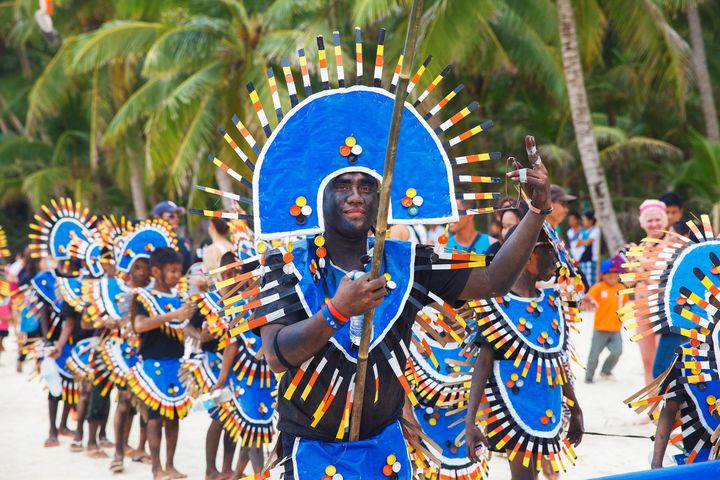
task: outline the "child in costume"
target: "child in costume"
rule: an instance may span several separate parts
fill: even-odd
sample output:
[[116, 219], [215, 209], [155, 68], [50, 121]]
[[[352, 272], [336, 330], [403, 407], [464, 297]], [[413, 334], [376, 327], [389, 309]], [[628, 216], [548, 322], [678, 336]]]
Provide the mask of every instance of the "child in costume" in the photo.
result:
[[[226, 131], [222, 136], [252, 171], [255, 240], [268, 241], [295, 236], [305, 237], [270, 252], [260, 243], [261, 267], [235, 278], [236, 283], [260, 276], [260, 288], [244, 299], [253, 314], [233, 328], [233, 335], [256, 329], [262, 338], [264, 354], [272, 371], [283, 374], [278, 390], [278, 424], [286, 478], [380, 478], [385, 475], [408, 480], [412, 474], [400, 420], [405, 402], [417, 402], [403, 373], [416, 313], [430, 303], [440, 303], [444, 312], [462, 323], [451, 304], [460, 299], [483, 298], [509, 289], [529, 255], [551, 205], [547, 173], [529, 136], [525, 144], [534, 166], [509, 172], [508, 178], [523, 183], [532, 196], [531, 212], [519, 225], [516, 236], [504, 245], [487, 269], [475, 254], [436, 253], [430, 248], [391, 239], [384, 243], [382, 277], [371, 280], [367, 274], [376, 244], [368, 233], [375, 226], [380, 200], [379, 192], [396, 89], [413, 91], [427, 68], [428, 59], [407, 87], [397, 71], [386, 90], [382, 88], [384, 29], [379, 38], [373, 87], [363, 85], [360, 29], [356, 30], [357, 85], [347, 87], [339, 32], [334, 33], [339, 89], [331, 89], [323, 37], [317, 37], [323, 91], [313, 94], [304, 51], [299, 52], [306, 98], [300, 103], [288, 61], [282, 63], [292, 109], [284, 113], [272, 68], [267, 75], [278, 124], [273, 132], [255, 86], [248, 84], [248, 91], [268, 140], [262, 149], [237, 116], [232, 121], [257, 159], [254, 163]], [[458, 210], [456, 199], [493, 200], [496, 194], [473, 192], [455, 193], [456, 182], [469, 184], [496, 183], [496, 178], [451, 174], [456, 166], [500, 157], [487, 153], [452, 158], [447, 151], [492, 126], [486, 121], [460, 134], [449, 130], [479, 106], [474, 102], [433, 129], [428, 123], [457, 94], [457, 89], [438, 105], [423, 104], [449, 70], [442, 71], [412, 103], [404, 103], [390, 202], [389, 224], [434, 224], [458, 221], [459, 214], [475, 214], [488, 209]], [[359, 326], [364, 314], [374, 309], [374, 322], [365, 384], [356, 386]], [[350, 441], [350, 412], [362, 408], [358, 441]], [[251, 182], [214, 156], [213, 163], [246, 186]], [[229, 212], [199, 211], [210, 216], [248, 219], [245, 215]], [[242, 201], [238, 195], [202, 187], [205, 191]], [[356, 388], [365, 392], [355, 401]], [[410, 425], [417, 425], [413, 418], [405, 418]]]
[[[277, 384], [274, 376], [261, 353], [262, 339], [250, 330], [231, 336], [227, 336], [220, 370], [214, 390], [229, 388], [232, 394], [231, 400], [222, 404], [220, 408], [219, 417], [235, 442], [240, 444], [239, 457], [234, 477], [242, 477], [249, 463], [253, 470], [256, 475], [260, 474], [264, 465], [264, 448], [270, 445], [274, 439], [276, 418], [273, 395]], [[221, 274], [224, 281], [251, 271], [257, 266], [257, 258], [252, 251], [236, 241], [236, 250], [243, 261], [237, 261], [234, 255], [227, 253], [223, 256], [221, 263], [225, 269]], [[246, 303], [238, 302], [229, 313], [227, 335], [230, 325], [241, 323], [251, 315]], [[246, 295], [259, 285], [247, 281], [241, 295]]]
[[[219, 351], [220, 341], [227, 349], [228, 331], [227, 322], [222, 313], [223, 309], [220, 303], [221, 297], [230, 290], [226, 287], [217, 291], [198, 294], [194, 296], [198, 309], [190, 320], [186, 331], [189, 336], [199, 342], [202, 353], [188, 361], [184, 366], [189, 376], [189, 388], [195, 396], [209, 393], [216, 385], [221, 369], [222, 355]], [[225, 432], [223, 443], [223, 450], [222, 469], [218, 470], [216, 464], [216, 459], [218, 448], [223, 431], [223, 424], [219, 417], [219, 407], [214, 405], [207, 410], [211, 417], [211, 422], [206, 435], [206, 465], [205, 476], [206, 480], [213, 480], [219, 477], [229, 477], [232, 473], [232, 463], [236, 446], [235, 442], [229, 432]], [[235, 258], [233, 252], [226, 252], [221, 259], [229, 255], [230, 260], [221, 265], [227, 265], [234, 262]], [[232, 277], [233, 269], [227, 271]], [[212, 334], [208, 324], [212, 324]]]
[[[624, 327], [633, 333], [632, 340], [636, 341], [655, 333], [681, 335], [690, 341], [675, 349], [675, 361], [665, 372], [626, 401], [631, 408], [658, 421], [651, 465], [652, 469], [662, 467], [666, 449], [669, 442], [682, 445], [682, 453], [673, 457], [679, 465], [716, 459], [720, 445], [717, 435], [720, 430], [720, 417], [717, 400], [720, 396], [720, 368], [717, 355], [718, 348], [720, 311], [720, 243], [713, 231], [708, 216], [702, 214], [700, 223], [686, 222], [690, 230], [688, 236], [670, 232], [662, 238], [649, 239], [627, 251], [629, 262], [624, 266], [636, 270], [622, 275], [621, 279], [633, 282], [637, 285], [628, 291], [634, 298], [619, 311]], [[679, 426], [679, 433], [671, 433]]]
[[136, 461], [150, 461], [150, 457], [145, 454], [146, 422], [140, 415], [140, 439], [138, 448], [134, 449], [127, 444], [135, 409], [131, 404], [131, 395], [127, 388], [127, 380], [130, 370], [137, 363], [139, 342], [137, 335], [131, 327], [130, 308], [133, 289], [147, 287], [150, 280], [149, 253], [158, 248], [176, 246], [176, 238], [167, 222], [156, 219], [132, 223], [123, 219], [119, 223], [113, 216], [105, 219], [103, 232], [106, 237], [106, 243], [112, 246], [114, 264], [117, 270], [117, 277], [104, 278], [84, 286], [84, 296], [89, 306], [88, 311], [96, 323], [103, 323], [108, 331], [100, 346], [102, 377], [116, 387], [118, 402], [115, 414], [114, 425], [116, 442], [114, 456], [110, 466], [111, 471], [117, 473], [124, 470], [123, 461], [126, 454]]
[[[572, 447], [580, 443], [583, 433], [583, 417], [569, 378], [571, 374], [564, 361], [563, 353], [568, 347], [569, 326], [567, 322], [574, 319], [574, 313], [554, 289], [536, 289], [536, 282], [549, 280], [555, 275], [557, 258], [553, 245], [546, 233], [542, 232], [523, 271], [508, 294], [479, 302], [477, 323], [474, 338], [477, 355], [474, 365], [466, 415], [466, 440], [468, 457], [479, 462], [476, 449], [486, 446], [495, 451], [507, 451], [512, 480], [534, 479], [540, 470], [542, 457], [548, 456], [554, 472], [564, 467], [563, 456], [573, 462], [574, 454]], [[569, 404], [571, 413], [567, 437], [562, 439], [562, 414], [563, 396]], [[518, 231], [514, 226], [508, 234], [508, 239]], [[486, 434], [477, 425], [478, 420], [484, 425]], [[481, 403], [486, 404], [482, 411], [478, 412]]]
[[[100, 262], [101, 245], [93, 240], [92, 226], [96, 217], [89, 218], [87, 209], [83, 210], [79, 204], [74, 204], [71, 199], [60, 198], [59, 201], [52, 199], [49, 207], [45, 205], [41, 206], [42, 214], [34, 215], [37, 223], [29, 224], [32, 232], [29, 236], [31, 243], [29, 247], [32, 257], [56, 262], [61, 277], [73, 277], [79, 275], [73, 268], [82, 263], [92, 275], [102, 275], [102, 266]], [[63, 382], [63, 391], [62, 398], [66, 404], [61, 418], [66, 419], [67, 406], [77, 403], [77, 391], [72, 372], [66, 370], [66, 362], [71, 353], [73, 342], [72, 336], [74, 325], [72, 319], [64, 321], [70, 310], [66, 308], [63, 315], [63, 299], [58, 290], [58, 277], [53, 270], [46, 270], [35, 275], [31, 282], [36, 294], [43, 302], [44, 306], [40, 310], [41, 327], [47, 343], [46, 354], [56, 360]], [[50, 435], [46, 443], [47, 447], [58, 445], [55, 420], [59, 398], [49, 395]], [[81, 263], [71, 253], [71, 244], [79, 242], [88, 247], [83, 250]], [[66, 420], [61, 420], [63, 426]]]
[[613, 369], [617, 363], [622, 353], [621, 323], [617, 311], [627, 299], [620, 292], [626, 288], [619, 280], [618, 266], [613, 264], [612, 259], [605, 259], [600, 266], [601, 280], [589, 289], [583, 301], [586, 308], [595, 310], [593, 334], [590, 351], [586, 366], [585, 383], [592, 383], [596, 369], [598, 365], [599, 357], [603, 350], [607, 348], [609, 355], [605, 360], [601, 369], [601, 376], [610, 378]]
[[[195, 307], [185, 301], [185, 297], [174, 290], [182, 276], [182, 258], [174, 248], [164, 247], [153, 250], [150, 256], [151, 273], [154, 280], [153, 288], [135, 288], [136, 311], [133, 317], [133, 327], [140, 337], [139, 360], [130, 370], [127, 381], [131, 390], [148, 409], [148, 439], [152, 462], [152, 473], [155, 480], [187, 477], [175, 468], [174, 456], [179, 434], [179, 420], [186, 415], [190, 401], [185, 388], [179, 378], [184, 350], [183, 329], [194, 312]], [[160, 446], [164, 429], [167, 449], [165, 469], [160, 464]]]

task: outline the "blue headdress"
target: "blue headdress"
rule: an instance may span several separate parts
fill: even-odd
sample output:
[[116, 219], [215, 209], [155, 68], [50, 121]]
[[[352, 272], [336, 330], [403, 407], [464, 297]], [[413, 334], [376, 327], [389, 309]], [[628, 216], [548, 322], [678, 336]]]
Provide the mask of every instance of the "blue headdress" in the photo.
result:
[[36, 222], [29, 225], [30, 229], [36, 233], [29, 234], [31, 254], [32, 258], [40, 258], [51, 257], [60, 261], [75, 259], [83, 260], [91, 276], [100, 277], [104, 271], [101, 262], [102, 244], [92, 227], [96, 219], [96, 216], [88, 217], [89, 212], [87, 208], [83, 210], [79, 202], [75, 204], [68, 198], [60, 198], [59, 203], [54, 199], [50, 199], [50, 207], [41, 205], [42, 215], [37, 213], [34, 217]]
[[135, 260], [139, 258], [149, 258], [151, 253], [157, 248], [168, 247], [177, 249], [177, 241], [172, 229], [168, 223], [160, 219], [145, 220], [134, 224], [123, 219], [119, 225], [114, 218], [110, 220], [116, 227], [120, 228], [121, 234], [116, 237], [113, 242], [113, 251], [118, 272], [122, 275], [128, 274]]
[[[223, 128], [219, 131], [252, 175], [251, 180], [211, 154], [210, 158], [219, 168], [253, 191], [252, 200], [231, 193], [198, 186], [200, 190], [254, 205], [253, 216], [206, 210], [190, 210], [207, 216], [253, 219], [256, 240], [280, 239], [293, 235], [322, 234], [325, 228], [322, 207], [322, 196], [327, 182], [344, 172], [362, 172], [382, 181], [393, 103], [403, 57], [399, 58], [396, 70], [389, 84], [383, 78], [385, 30], [380, 30], [372, 86], [364, 86], [361, 32], [356, 28], [356, 85], [350, 86], [346, 80], [339, 32], [333, 32], [334, 53], [337, 72], [337, 89], [331, 89], [323, 36], [317, 37], [318, 53], [322, 90], [313, 93], [304, 49], [298, 51], [305, 97], [301, 102], [288, 59], [281, 59], [287, 99], [282, 101], [273, 68], [267, 70], [267, 80], [277, 123], [273, 130], [254, 84], [247, 85], [250, 98], [267, 140], [262, 147], [236, 115], [231, 121], [246, 143], [241, 147]], [[499, 178], [452, 174], [455, 166], [499, 158], [499, 153], [484, 153], [458, 157], [448, 154], [451, 148], [488, 129], [493, 124], [488, 121], [478, 123], [467, 130], [456, 130], [456, 125], [478, 108], [477, 102], [455, 108], [451, 117], [443, 121], [439, 114], [464, 86], [459, 86], [444, 96], [430, 94], [450, 71], [449, 65], [435, 77], [412, 103], [409, 99], [404, 106], [390, 200], [389, 222], [396, 224], [434, 224], [456, 221], [459, 215], [492, 212], [492, 208], [458, 210], [455, 199], [490, 200], [498, 197], [493, 193], [456, 193], [456, 183], [499, 183]], [[427, 70], [432, 57], [428, 57], [415, 73], [408, 87], [410, 95]], [[249, 156], [256, 156], [254, 163]]]

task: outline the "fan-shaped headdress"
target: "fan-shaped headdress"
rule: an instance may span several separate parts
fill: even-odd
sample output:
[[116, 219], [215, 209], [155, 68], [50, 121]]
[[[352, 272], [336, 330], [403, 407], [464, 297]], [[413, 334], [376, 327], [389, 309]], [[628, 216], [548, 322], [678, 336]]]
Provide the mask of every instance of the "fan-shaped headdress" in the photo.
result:
[[177, 250], [177, 240], [169, 224], [161, 219], [146, 220], [133, 224], [123, 218], [119, 225], [113, 217], [112, 222], [121, 229], [121, 234], [116, 237], [113, 244], [113, 251], [118, 272], [123, 275], [128, 274], [134, 261], [139, 258], [149, 258], [151, 253], [157, 248], [170, 247]]
[[[323, 36], [316, 37], [322, 90], [313, 91], [304, 49], [298, 51], [305, 98], [301, 102], [289, 60], [282, 58], [282, 65], [287, 101], [283, 102], [273, 68], [268, 69], [267, 78], [277, 125], [272, 128], [257, 90], [251, 82], [246, 87], [267, 140], [261, 145], [236, 115], [232, 122], [245, 142], [242, 148], [224, 128], [220, 130], [225, 140], [252, 173], [251, 181], [211, 154], [210, 159], [229, 175], [253, 191], [253, 217], [256, 240], [270, 240], [294, 235], [322, 233], [325, 228], [322, 209], [322, 197], [325, 186], [332, 178], [349, 171], [367, 173], [380, 181], [382, 177], [395, 91], [403, 59], [401, 55], [389, 85], [383, 78], [385, 30], [380, 30], [372, 86], [364, 85], [361, 31], [356, 29], [355, 40], [356, 62], [356, 85], [350, 86], [346, 78], [339, 32], [333, 32], [334, 53], [338, 88], [332, 88]], [[389, 223], [404, 224], [456, 222], [459, 214], [474, 214], [493, 210], [489, 208], [458, 211], [455, 199], [490, 200], [498, 196], [493, 193], [455, 193], [457, 183], [499, 183], [499, 178], [452, 174], [454, 166], [499, 158], [499, 153], [486, 153], [452, 157], [448, 152], [451, 148], [486, 130], [493, 124], [489, 121], [480, 122], [464, 132], [455, 126], [478, 108], [477, 102], [457, 108], [444, 122], [439, 115], [463, 87], [459, 86], [443, 97], [432, 93], [451, 70], [449, 65], [435, 77], [412, 103], [405, 102], [395, 164], [395, 172], [390, 199]], [[419, 84], [430, 62], [429, 56], [412, 77], [407, 92], [412, 93]], [[190, 210], [196, 213], [227, 218], [251, 218], [228, 212]], [[239, 201], [249, 200], [234, 194], [205, 187], [196, 188]], [[258, 157], [253, 163], [249, 155]]]
[[68, 198], [61, 198], [57, 201], [51, 198], [49, 207], [45, 205], [41, 206], [42, 214], [36, 214], [34, 218], [36, 223], [32, 223], [28, 226], [36, 233], [29, 233], [31, 256], [35, 258], [51, 257], [61, 261], [76, 258], [83, 260], [90, 274], [97, 277], [102, 275], [104, 271], [101, 263], [102, 245], [92, 229], [96, 216], [89, 217], [89, 212], [88, 208], [82, 209], [79, 202], [75, 204]]

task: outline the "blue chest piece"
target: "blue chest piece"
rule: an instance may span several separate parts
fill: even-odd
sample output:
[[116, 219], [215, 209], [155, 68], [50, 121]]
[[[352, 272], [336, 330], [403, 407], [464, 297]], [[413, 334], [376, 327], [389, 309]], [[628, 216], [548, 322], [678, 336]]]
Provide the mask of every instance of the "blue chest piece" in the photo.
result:
[[[375, 309], [375, 316], [373, 328], [373, 335], [370, 346], [371, 350], [381, 342], [387, 333], [400, 316], [412, 288], [414, 277], [414, 248], [411, 243], [387, 240], [385, 244], [385, 252], [381, 271], [389, 276], [396, 286], [386, 297], [383, 303]], [[332, 298], [336, 292], [340, 282], [347, 273], [328, 262], [327, 268], [328, 272], [326, 278], [316, 281], [310, 270], [310, 259], [307, 249], [311, 242], [307, 240], [298, 244], [293, 251], [294, 258], [293, 263], [302, 276], [298, 284], [300, 291], [300, 296], [309, 316], [320, 310], [327, 298]], [[353, 361], [357, 358], [357, 351], [353, 348], [349, 335], [350, 329], [346, 327], [338, 331], [330, 340], [333, 344], [343, 352], [345, 356]], [[369, 270], [370, 264], [365, 267]]]

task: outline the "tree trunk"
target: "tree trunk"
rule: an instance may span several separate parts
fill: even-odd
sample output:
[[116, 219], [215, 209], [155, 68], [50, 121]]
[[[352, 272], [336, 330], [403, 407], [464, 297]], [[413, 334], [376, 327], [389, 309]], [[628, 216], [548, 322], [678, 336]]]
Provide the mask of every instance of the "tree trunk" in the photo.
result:
[[707, 137], [714, 141], [720, 141], [720, 130], [718, 126], [718, 121], [716, 108], [714, 104], [714, 98], [706, 58], [702, 33], [702, 27], [696, 3], [690, 0], [687, 5], [687, 13], [692, 49], [691, 53], [693, 66], [696, 75]]
[[[229, 176], [225, 172], [218, 168], [215, 168], [215, 176], [219, 189], [228, 192], [233, 192], [233, 184]], [[231, 199], [224, 197], [222, 197], [222, 203], [225, 210], [230, 209], [233, 203]], [[242, 208], [248, 208], [246, 206]]]
[[146, 219], [148, 215], [144, 192], [143, 178], [140, 163], [140, 159], [135, 155], [128, 152], [128, 157], [130, 176], [130, 186], [135, 215], [139, 219]]
[[576, 139], [591, 200], [609, 251], [613, 253], [625, 244], [612, 203], [605, 174], [600, 163], [599, 154], [596, 140], [593, 133], [591, 115], [585, 87], [574, 21], [574, 17], [570, 0], [557, 0], [562, 59], [566, 80], [567, 91]]

